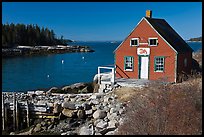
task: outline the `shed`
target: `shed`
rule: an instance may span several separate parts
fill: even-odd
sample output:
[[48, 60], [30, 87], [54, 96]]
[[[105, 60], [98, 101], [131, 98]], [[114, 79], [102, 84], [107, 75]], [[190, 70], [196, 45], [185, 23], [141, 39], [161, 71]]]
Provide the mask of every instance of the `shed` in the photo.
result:
[[152, 13], [151, 9], [146, 11], [146, 16], [141, 19], [137, 25], [131, 32], [118, 47], [114, 51], [115, 56], [116, 78], [127, 78], [142, 79], [155, 80], [162, 79], [169, 82], [177, 82], [180, 74], [190, 74], [192, 67], [192, 54], [193, 50], [182, 38], [164, 19], [152, 18]]

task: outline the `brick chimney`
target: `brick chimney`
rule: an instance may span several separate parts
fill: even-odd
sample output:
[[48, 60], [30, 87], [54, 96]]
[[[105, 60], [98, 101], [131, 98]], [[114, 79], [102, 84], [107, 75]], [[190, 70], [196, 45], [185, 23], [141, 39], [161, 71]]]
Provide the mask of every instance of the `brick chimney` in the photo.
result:
[[152, 18], [152, 11], [150, 10], [146, 10], [146, 17], [151, 18]]

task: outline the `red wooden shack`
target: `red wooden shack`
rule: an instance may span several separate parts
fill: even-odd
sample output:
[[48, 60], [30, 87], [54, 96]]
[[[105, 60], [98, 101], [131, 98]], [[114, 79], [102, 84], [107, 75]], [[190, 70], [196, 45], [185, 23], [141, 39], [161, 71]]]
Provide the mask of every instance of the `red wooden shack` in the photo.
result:
[[165, 20], [163, 19], [152, 18], [152, 11], [147, 9], [146, 13], [146, 17], [143, 17], [132, 31], [118, 47], [114, 51], [115, 55], [116, 77], [119, 78], [147, 79], [152, 80], [163, 79], [169, 82], [178, 82], [178, 76], [183, 73], [190, 74], [192, 66], [192, 54], [193, 50]]

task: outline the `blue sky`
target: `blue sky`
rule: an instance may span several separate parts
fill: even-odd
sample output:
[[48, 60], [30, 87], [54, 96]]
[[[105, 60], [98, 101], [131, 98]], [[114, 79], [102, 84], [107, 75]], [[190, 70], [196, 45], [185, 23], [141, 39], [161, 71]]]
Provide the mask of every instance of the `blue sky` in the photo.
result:
[[184, 40], [188, 39], [192, 37], [198, 37], [202, 35], [202, 2], [2, 2], [2, 23], [10, 23], [37, 24], [41, 27], [47, 27], [53, 30], [59, 38], [62, 34], [66, 38], [74, 40], [91, 41], [118, 40], [124, 40], [125, 38], [145, 15], [146, 9], [152, 10], [153, 18], [162, 18], [166, 20], [180, 35]]

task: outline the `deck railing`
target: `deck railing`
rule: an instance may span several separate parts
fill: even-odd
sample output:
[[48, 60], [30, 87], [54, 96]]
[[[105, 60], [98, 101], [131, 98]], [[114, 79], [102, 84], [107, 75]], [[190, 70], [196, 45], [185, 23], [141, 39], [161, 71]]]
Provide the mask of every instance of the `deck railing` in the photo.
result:
[[[115, 81], [115, 66], [113, 65], [109, 65], [105, 66], [99, 66], [98, 69], [98, 84], [102, 84], [101, 83], [114, 85]], [[104, 72], [100, 71], [103, 69], [110, 70], [109, 72]]]

